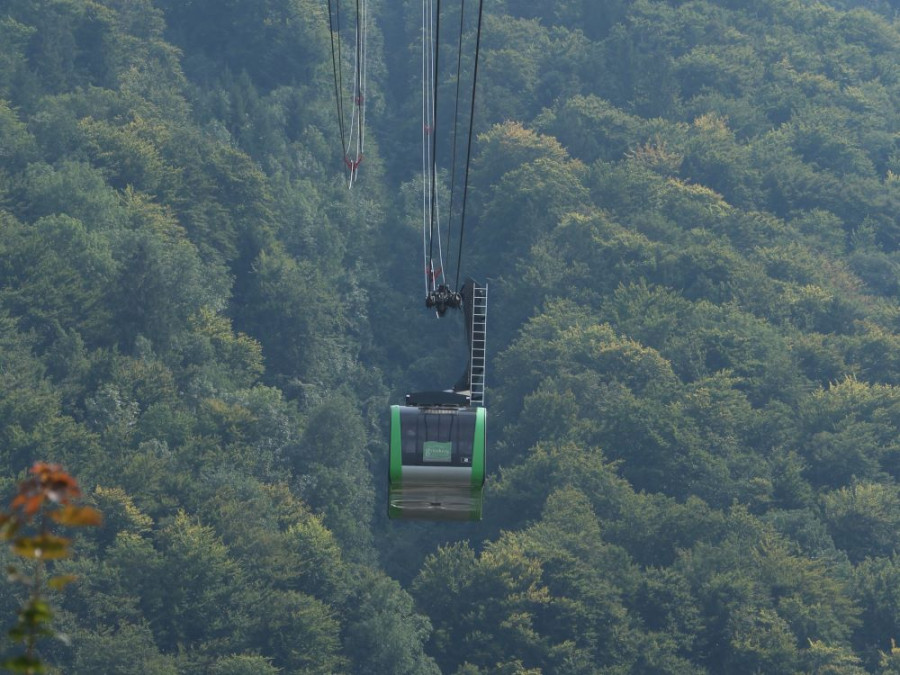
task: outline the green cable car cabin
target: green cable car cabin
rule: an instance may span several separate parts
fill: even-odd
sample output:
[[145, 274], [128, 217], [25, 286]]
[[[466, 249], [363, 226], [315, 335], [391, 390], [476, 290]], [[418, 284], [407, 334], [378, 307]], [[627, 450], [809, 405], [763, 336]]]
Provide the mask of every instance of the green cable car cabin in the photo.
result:
[[389, 490], [389, 514], [390, 518], [439, 520], [480, 520], [482, 516], [482, 495], [485, 477], [486, 408], [470, 406], [469, 397], [448, 392], [444, 398], [434, 395], [408, 397], [408, 405], [395, 405], [391, 407]]

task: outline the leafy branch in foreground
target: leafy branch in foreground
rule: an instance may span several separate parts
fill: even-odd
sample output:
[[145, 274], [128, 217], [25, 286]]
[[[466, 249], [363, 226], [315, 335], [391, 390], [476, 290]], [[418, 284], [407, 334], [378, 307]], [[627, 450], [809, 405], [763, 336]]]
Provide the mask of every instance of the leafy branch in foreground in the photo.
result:
[[74, 503], [82, 496], [76, 480], [56, 464], [36, 462], [29, 471], [30, 476], [19, 484], [17, 493], [10, 503], [8, 511], [0, 513], [0, 535], [9, 542], [12, 552], [29, 561], [30, 573], [24, 573], [14, 566], [8, 568], [9, 579], [29, 587], [29, 595], [18, 612], [17, 621], [8, 633], [13, 642], [24, 644], [24, 652], [3, 661], [0, 666], [13, 672], [35, 674], [47, 672], [37, 653], [37, 643], [40, 638], [49, 636], [62, 637], [52, 629], [53, 612], [44, 595], [44, 586], [58, 591], [75, 579], [72, 575], [47, 576], [47, 561], [68, 558], [71, 554], [71, 539], [55, 534], [58, 527], [96, 526], [102, 522], [101, 514], [95, 509]]

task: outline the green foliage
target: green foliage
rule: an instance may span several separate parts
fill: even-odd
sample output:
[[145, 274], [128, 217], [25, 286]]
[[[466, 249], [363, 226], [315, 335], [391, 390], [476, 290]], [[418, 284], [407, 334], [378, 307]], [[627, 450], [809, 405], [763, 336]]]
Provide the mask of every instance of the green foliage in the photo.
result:
[[412, 597], [395, 581], [379, 573], [359, 570], [343, 611], [346, 618], [346, 625], [343, 636], [344, 649], [352, 659], [351, 672], [370, 672], [374, 675], [391, 673], [406, 674], [421, 673], [425, 675], [436, 674], [440, 672], [431, 657], [423, 654], [422, 645], [431, 634], [431, 624], [427, 617], [416, 612]]
[[161, 654], [154, 643], [151, 630], [145, 625], [122, 624], [114, 630], [108, 629], [97, 632], [86, 632], [77, 636], [76, 654], [71, 672], [79, 675], [113, 670], [124, 675], [175, 675], [179, 672], [176, 666], [174, 658]]
[[11, 220], [3, 230], [3, 249], [18, 252], [5, 258], [8, 262], [3, 271], [4, 289], [2, 303], [21, 318], [21, 326], [40, 335], [43, 341], [50, 341], [63, 326], [73, 329], [92, 344], [106, 344], [111, 316], [109, 312], [109, 289], [118, 275], [119, 266], [113, 256], [106, 238], [96, 233], [88, 233], [82, 222], [65, 215], [43, 217], [28, 227]]
[[210, 671], [213, 675], [276, 675], [281, 671], [272, 665], [269, 659], [254, 655], [235, 655], [220, 659], [213, 665]]
[[252, 643], [260, 646], [264, 653], [271, 654], [275, 664], [281, 664], [288, 672], [295, 671], [323, 674], [345, 670], [346, 658], [340, 651], [339, 622], [327, 605], [311, 596], [295, 591], [282, 591], [261, 594], [257, 602], [247, 608], [257, 613], [260, 617], [249, 636]]
[[201, 643], [211, 643], [230, 633], [233, 610], [229, 611], [233, 587], [240, 585], [239, 568], [228, 556], [227, 548], [216, 537], [211, 529], [191, 521], [185, 513], [179, 512], [172, 523], [159, 532], [160, 564], [152, 569], [154, 579], [146, 579], [147, 587], [142, 595], [146, 598], [148, 619], [154, 624], [161, 647], [170, 651], [179, 643], [189, 647]]
[[324, 522], [337, 536], [349, 556], [358, 559], [366, 559], [371, 553], [371, 515], [374, 509], [374, 496], [366, 448], [365, 431], [359, 414], [348, 399], [335, 399], [326, 402], [312, 410], [307, 421], [308, 427], [300, 442], [298, 454], [290, 459], [295, 463], [295, 472], [305, 484], [302, 493], [303, 499], [316, 510], [324, 513]]
[[900, 498], [895, 485], [855, 482], [851, 485], [823, 495], [823, 502], [826, 521], [837, 545], [845, 551], [852, 560], [859, 561], [869, 556], [887, 556], [896, 549], [896, 536], [900, 511]]
[[270, 88], [311, 76], [312, 65], [322, 58], [327, 46], [324, 27], [328, 23], [320, 4], [306, 1], [268, 0], [262, 3], [239, 1], [230, 3], [224, 8], [214, 2], [195, 0], [186, 3], [164, 0], [158, 3], [163, 10], [172, 39], [179, 46], [191, 45], [192, 65], [204, 77], [213, 69], [225, 67], [235, 72], [246, 70], [262, 85]]
[[845, 643], [856, 620], [857, 610], [845, 590], [843, 580], [830, 575], [825, 565], [820, 561], [793, 553], [789, 542], [758, 523], [745, 510], [735, 509], [730, 513], [726, 533], [714, 544], [700, 544], [682, 554], [676, 567], [689, 579], [706, 617], [706, 634], [711, 640], [711, 649], [706, 660], [711, 668], [724, 668], [738, 672], [753, 672], [760, 669], [775, 672], [793, 672], [807, 655], [798, 648], [816, 637], [828, 642]]
[[254, 263], [254, 273], [248, 294], [244, 320], [255, 326], [267, 360], [274, 372], [283, 374], [280, 379], [286, 383], [292, 380], [314, 383], [327, 376], [330, 369], [340, 367], [335, 343], [344, 324], [340, 299], [314, 264], [292, 259], [280, 251], [263, 251]]

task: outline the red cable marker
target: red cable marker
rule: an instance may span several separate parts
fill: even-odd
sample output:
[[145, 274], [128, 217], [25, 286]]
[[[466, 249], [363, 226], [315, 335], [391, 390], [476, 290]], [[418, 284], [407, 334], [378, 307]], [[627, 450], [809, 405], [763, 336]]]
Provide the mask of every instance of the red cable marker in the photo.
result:
[[363, 160], [363, 155], [361, 155], [355, 160], [350, 159], [348, 155], [344, 157], [344, 163], [351, 171], [355, 171], [360, 165]]

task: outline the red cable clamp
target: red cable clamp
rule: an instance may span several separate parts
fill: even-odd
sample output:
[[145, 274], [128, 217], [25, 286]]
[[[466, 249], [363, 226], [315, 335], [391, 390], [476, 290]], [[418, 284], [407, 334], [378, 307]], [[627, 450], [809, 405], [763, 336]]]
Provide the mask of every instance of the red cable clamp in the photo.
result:
[[353, 160], [348, 156], [344, 156], [344, 163], [351, 171], [355, 171], [359, 166], [363, 160], [363, 155], [360, 155], [357, 160]]

